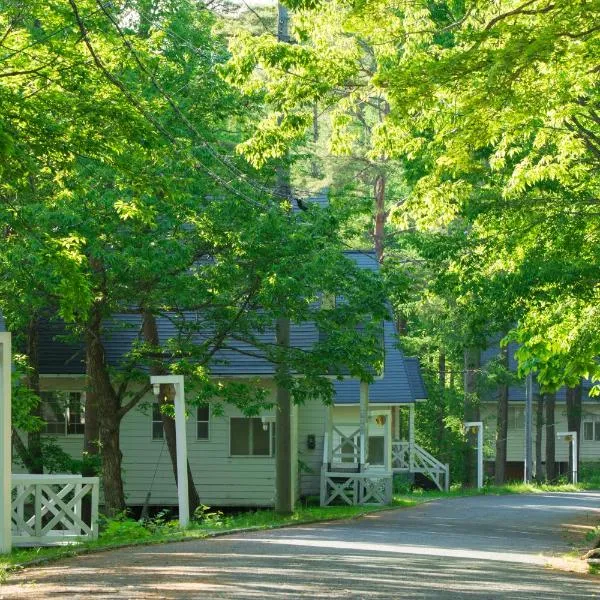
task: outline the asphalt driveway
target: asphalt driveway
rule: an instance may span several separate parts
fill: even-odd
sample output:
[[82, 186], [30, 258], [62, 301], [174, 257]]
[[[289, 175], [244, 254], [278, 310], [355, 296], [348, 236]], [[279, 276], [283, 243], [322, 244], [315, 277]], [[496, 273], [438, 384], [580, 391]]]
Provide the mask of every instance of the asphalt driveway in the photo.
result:
[[328, 598], [493, 599], [562, 599], [600, 598], [600, 578], [546, 568], [549, 561], [579, 545], [586, 528], [600, 522], [600, 493], [591, 492], [446, 499], [411, 508], [373, 514], [358, 520], [226, 536], [215, 539], [127, 549], [78, 557], [21, 572], [0, 588], [0, 599], [70, 598], [168, 599], [219, 598]]

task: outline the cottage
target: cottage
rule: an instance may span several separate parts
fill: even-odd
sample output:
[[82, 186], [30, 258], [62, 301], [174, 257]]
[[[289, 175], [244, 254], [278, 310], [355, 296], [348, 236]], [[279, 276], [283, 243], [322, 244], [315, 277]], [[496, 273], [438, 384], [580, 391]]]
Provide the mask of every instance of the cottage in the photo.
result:
[[[526, 391], [524, 383], [508, 386], [508, 419], [506, 479], [521, 479], [523, 475], [523, 468], [525, 444], [525, 413]], [[600, 398], [590, 396], [591, 382], [582, 380], [581, 426], [578, 432], [580, 463], [600, 463]], [[495, 442], [496, 438], [498, 388], [482, 393], [481, 416], [484, 426], [486, 472], [493, 475], [496, 452]], [[556, 437], [558, 433], [569, 431], [567, 417], [566, 388], [562, 387], [555, 393], [554, 430], [556, 464], [557, 472], [566, 475], [568, 471], [569, 455], [569, 444], [566, 440]], [[547, 429], [545, 425], [546, 411], [544, 406], [541, 424], [541, 447], [539, 461], [536, 456], [535, 443], [537, 417], [536, 412], [539, 387], [534, 381], [533, 388], [533, 462], [540, 464], [545, 470]], [[508, 348], [509, 370], [516, 371], [518, 365], [514, 356], [518, 346], [512, 342]], [[486, 363], [498, 356], [499, 348], [493, 345], [482, 353], [482, 362]]]
[[[352, 503], [385, 503], [391, 500], [392, 480], [394, 472], [421, 473], [431, 478], [441, 489], [448, 486], [448, 468], [414, 443], [414, 403], [427, 399], [417, 359], [405, 357], [398, 347], [393, 324], [387, 321], [383, 326], [385, 367], [371, 385], [353, 380], [335, 381], [335, 404], [327, 407], [318, 399], [293, 408], [292, 432], [297, 496], [319, 495], [323, 505], [336, 501]], [[216, 414], [209, 406], [193, 407], [187, 419], [187, 451], [194, 480], [202, 502], [214, 506], [273, 506], [275, 482], [274, 441], [276, 435], [273, 410], [254, 417], [246, 416], [233, 406], [225, 406], [223, 413]], [[81, 457], [83, 446], [85, 391], [85, 368], [82, 347], [56, 339], [59, 329], [49, 324], [40, 339], [40, 374], [46, 435], [55, 438], [59, 445], [73, 457]], [[129, 412], [122, 421], [120, 442], [123, 455], [123, 477], [128, 505], [173, 505], [177, 503], [177, 490], [156, 399], [150, 391], [137, 409]], [[230, 348], [219, 353], [211, 372], [215, 378], [251, 381], [267, 390], [274, 400], [274, 366], [265, 360]], [[116, 365], [139, 334], [139, 315], [120, 315], [114, 318], [119, 325], [104, 341], [109, 363]], [[292, 326], [290, 344], [308, 349], [319, 334], [312, 323]], [[157, 325], [163, 342], [175, 334], [173, 324], [164, 318]], [[372, 254], [349, 253], [363, 268], [376, 268]]]

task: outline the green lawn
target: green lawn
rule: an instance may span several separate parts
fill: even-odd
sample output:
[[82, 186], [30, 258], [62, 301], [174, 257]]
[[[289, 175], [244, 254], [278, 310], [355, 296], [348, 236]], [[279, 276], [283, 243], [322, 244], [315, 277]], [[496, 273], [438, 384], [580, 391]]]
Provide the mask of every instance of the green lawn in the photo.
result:
[[391, 507], [365, 506], [332, 506], [328, 507], [308, 506], [301, 508], [289, 516], [281, 516], [268, 509], [228, 515], [208, 509], [200, 523], [194, 522], [188, 529], [180, 530], [177, 521], [169, 521], [158, 517], [144, 524], [129, 518], [124, 518], [107, 521], [102, 524], [100, 537], [97, 541], [60, 547], [28, 548], [14, 549], [11, 555], [0, 555], [0, 583], [10, 571], [30, 564], [95, 551], [99, 551], [131, 545], [152, 544], [202, 538], [242, 529], [263, 529], [334, 520], [357, 518], [367, 513], [411, 506], [441, 498], [494, 494], [542, 493], [548, 491], [580, 491], [587, 486], [557, 485], [553, 486], [545, 485], [538, 486], [516, 483], [503, 486], [489, 486], [481, 490], [454, 488], [448, 492], [428, 491], [417, 491], [395, 495]]

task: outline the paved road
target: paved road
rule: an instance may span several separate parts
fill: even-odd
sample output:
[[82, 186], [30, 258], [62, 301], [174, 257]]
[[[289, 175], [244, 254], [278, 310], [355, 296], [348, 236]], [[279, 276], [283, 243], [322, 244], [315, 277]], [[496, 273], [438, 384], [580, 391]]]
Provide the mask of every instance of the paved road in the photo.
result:
[[305, 598], [514, 599], [567, 599], [600, 598], [600, 578], [547, 569], [548, 558], [568, 551], [581, 542], [582, 530], [600, 521], [600, 493], [579, 493], [445, 499], [413, 508], [374, 514], [359, 520], [227, 536], [215, 539], [127, 549], [73, 558], [22, 572], [0, 588], [0, 599], [66, 598], [75, 599], [103, 598], [122, 599]]

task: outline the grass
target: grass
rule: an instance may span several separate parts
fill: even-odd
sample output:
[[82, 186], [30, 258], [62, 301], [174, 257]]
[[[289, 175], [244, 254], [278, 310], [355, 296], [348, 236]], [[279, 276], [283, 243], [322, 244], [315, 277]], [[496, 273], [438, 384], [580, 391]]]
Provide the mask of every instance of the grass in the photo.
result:
[[204, 538], [243, 529], [267, 529], [311, 523], [356, 518], [368, 513], [395, 508], [408, 507], [438, 499], [493, 494], [491, 495], [534, 493], [553, 491], [569, 492], [588, 489], [584, 486], [562, 485], [526, 485], [519, 482], [502, 486], [488, 486], [480, 490], [455, 487], [447, 492], [417, 490], [410, 492], [395, 494], [391, 507], [365, 506], [331, 506], [327, 507], [311, 506], [302, 507], [289, 516], [277, 515], [273, 510], [261, 510], [228, 515], [205, 508], [199, 522], [195, 522], [185, 530], [179, 529], [177, 521], [169, 521], [159, 516], [144, 524], [125, 517], [106, 521], [102, 524], [100, 537], [96, 541], [57, 547], [15, 548], [10, 555], [0, 555], [0, 583], [5, 580], [10, 571], [30, 565], [85, 553], [115, 549], [119, 547], [154, 544]]

